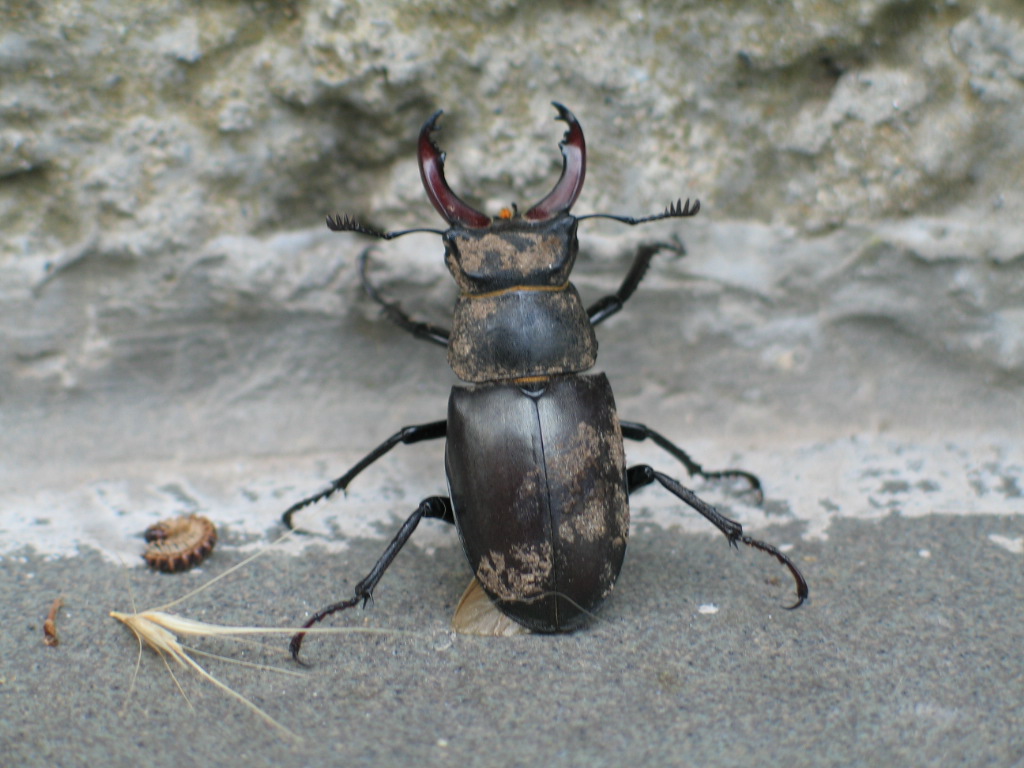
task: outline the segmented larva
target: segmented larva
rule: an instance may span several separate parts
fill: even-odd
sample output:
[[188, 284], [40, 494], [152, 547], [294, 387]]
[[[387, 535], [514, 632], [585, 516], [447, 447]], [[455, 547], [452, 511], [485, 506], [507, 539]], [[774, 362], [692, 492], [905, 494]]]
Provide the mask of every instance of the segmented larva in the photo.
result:
[[217, 531], [212, 522], [205, 517], [193, 514], [162, 521], [147, 528], [144, 535], [149, 545], [143, 557], [150, 567], [169, 573], [173, 573], [187, 570], [199, 564], [210, 554], [217, 542]]

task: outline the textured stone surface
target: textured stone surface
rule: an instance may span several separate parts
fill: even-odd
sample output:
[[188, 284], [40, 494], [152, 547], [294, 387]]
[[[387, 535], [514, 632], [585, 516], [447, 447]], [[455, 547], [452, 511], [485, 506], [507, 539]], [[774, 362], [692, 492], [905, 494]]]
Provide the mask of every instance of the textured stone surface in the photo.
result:
[[[18, 436], [17, 455], [61, 423], [51, 417], [59, 408], [81, 438], [52, 439], [61, 462], [98, 450], [109, 458], [197, 451], [225, 455], [252, 447], [262, 428], [229, 412], [237, 404], [277, 423], [266, 451], [297, 451], [345, 440], [319, 413], [382, 388], [407, 397], [409, 378], [440, 380], [447, 374], [434, 360], [417, 373], [400, 364], [410, 344], [364, 323], [372, 314], [355, 287], [354, 256], [363, 245], [356, 236], [329, 236], [322, 215], [342, 208], [389, 227], [438, 224], [420, 188], [411, 146], [421, 121], [440, 105], [450, 110], [440, 140], [450, 153], [449, 176], [467, 198], [490, 207], [539, 197], [557, 174], [556, 126], [547, 100], [562, 99], [581, 117], [591, 146], [590, 173], [579, 209], [648, 213], [680, 195], [701, 197], [705, 211], [698, 221], [628, 232], [604, 223], [583, 227], [600, 238], [576, 274], [593, 292], [613, 287], [630, 241], [679, 231], [693, 254], [686, 262], [658, 266], [600, 360], [612, 372], [616, 353], [654, 371], [667, 388], [696, 394], [710, 424], [731, 409], [732, 395], [756, 379], [770, 417], [806, 407], [808, 417], [856, 428], [862, 416], [931, 426], [929, 413], [905, 413], [907, 389], [936, 386], [967, 410], [966, 425], [1003, 423], [990, 402], [974, 406], [979, 385], [1010, 404], [1024, 377], [1024, 319], [1021, 315], [1024, 178], [1024, 27], [1019, 6], [960, 3], [722, 4], [658, 10], [637, 4], [546, 9], [491, 2], [465, 12], [437, 3], [392, 8], [376, 3], [124, 4], [7, 4], [0, 53], [0, 169], [2, 377], [8, 438]], [[380, 249], [391, 291], [411, 295], [440, 321], [451, 304], [436, 241], [421, 237]], [[900, 392], [850, 402], [862, 379], [896, 379], [879, 361], [908, 355], [927, 371], [902, 370]], [[622, 335], [650, 332], [650, 342], [626, 352]], [[371, 334], [402, 350], [367, 349]], [[130, 410], [148, 413], [149, 425], [134, 424]]]

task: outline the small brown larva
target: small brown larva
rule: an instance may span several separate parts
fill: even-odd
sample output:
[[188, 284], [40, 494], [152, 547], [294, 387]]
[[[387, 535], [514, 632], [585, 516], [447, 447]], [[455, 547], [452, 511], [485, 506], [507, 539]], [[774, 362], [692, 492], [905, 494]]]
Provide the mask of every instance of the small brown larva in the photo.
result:
[[146, 529], [144, 536], [149, 545], [143, 557], [149, 566], [155, 569], [170, 573], [185, 571], [201, 563], [213, 549], [217, 541], [217, 531], [212, 522], [205, 517], [193, 514], [181, 516], [155, 524]]

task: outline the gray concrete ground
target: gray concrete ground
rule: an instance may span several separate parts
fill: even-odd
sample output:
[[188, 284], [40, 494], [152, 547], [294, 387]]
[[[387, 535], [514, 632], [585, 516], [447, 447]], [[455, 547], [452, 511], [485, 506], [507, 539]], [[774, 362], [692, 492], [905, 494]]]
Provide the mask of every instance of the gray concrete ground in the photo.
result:
[[[824, 540], [801, 542], [791, 552], [812, 583], [812, 604], [793, 613], [780, 609], [792, 590], [785, 571], [752, 551], [731, 552], [722, 539], [640, 524], [634, 532], [620, 584], [597, 622], [573, 635], [486, 639], [452, 635], [446, 627], [468, 573], [453, 535], [431, 555], [411, 546], [387, 575], [370, 610], [345, 617], [349, 623], [399, 630], [392, 636], [330, 636], [307, 641], [308, 676], [289, 678], [206, 659], [208, 668], [293, 730], [300, 740], [282, 737], [244, 707], [184, 670], [175, 669], [192, 709], [153, 653], [145, 652], [132, 690], [137, 648], [130, 634], [106, 615], [109, 610], [160, 605], [238, 561], [231, 535], [203, 572], [171, 577], [139, 570], [126, 571], [89, 552], [70, 558], [7, 558], [0, 574], [3, 602], [0, 638], [3, 764], [32, 766], [137, 765], [448, 765], [551, 766], [694, 765], [714, 766], [967, 765], [1014, 766], [1024, 762], [1024, 723], [1021, 704], [1024, 615], [1020, 608], [1020, 553], [992, 543], [1024, 538], [1024, 518], [939, 514], [912, 520], [893, 515], [876, 522], [839, 521]], [[173, 610], [204, 621], [281, 625], [349, 590], [382, 548], [376, 539], [358, 541], [342, 556], [314, 548], [301, 558], [272, 553]], [[57, 594], [67, 601], [58, 619], [60, 647], [43, 646], [41, 619]], [[264, 661], [266, 655], [204, 641], [203, 648]], [[785, 525], [762, 532], [774, 541], [786, 538]], [[286, 641], [269, 642], [280, 653]]]

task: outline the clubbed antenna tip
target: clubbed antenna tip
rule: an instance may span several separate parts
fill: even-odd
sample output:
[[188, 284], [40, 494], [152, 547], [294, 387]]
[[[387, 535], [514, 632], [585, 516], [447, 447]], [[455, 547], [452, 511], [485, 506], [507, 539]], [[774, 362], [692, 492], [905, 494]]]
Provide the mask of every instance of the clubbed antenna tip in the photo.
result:
[[700, 210], [700, 203], [699, 199], [695, 199], [691, 209], [690, 198], [686, 198], [685, 204], [680, 198], [674, 203], [670, 203], [662, 217], [687, 217], [696, 215]]
[[631, 226], [671, 218], [695, 216], [700, 210], [700, 200], [694, 199], [692, 206], [689, 197], [684, 201], [680, 198], [675, 203], [670, 203], [663, 213], [645, 217], [633, 217], [599, 213], [586, 215], [577, 217], [578, 220], [597, 218], [611, 219]]
[[326, 219], [327, 226], [333, 231], [340, 232], [348, 231], [363, 234], [382, 239], [389, 239], [387, 234], [364, 225], [346, 214], [339, 214], [334, 216], [328, 215]]
[[334, 216], [328, 215], [326, 219], [327, 226], [333, 231], [340, 232], [353, 232], [385, 240], [390, 240], [409, 233], [422, 232], [443, 235], [442, 231], [431, 228], [415, 228], [406, 230], [390, 232], [383, 232], [362, 224], [346, 214], [339, 214]]

